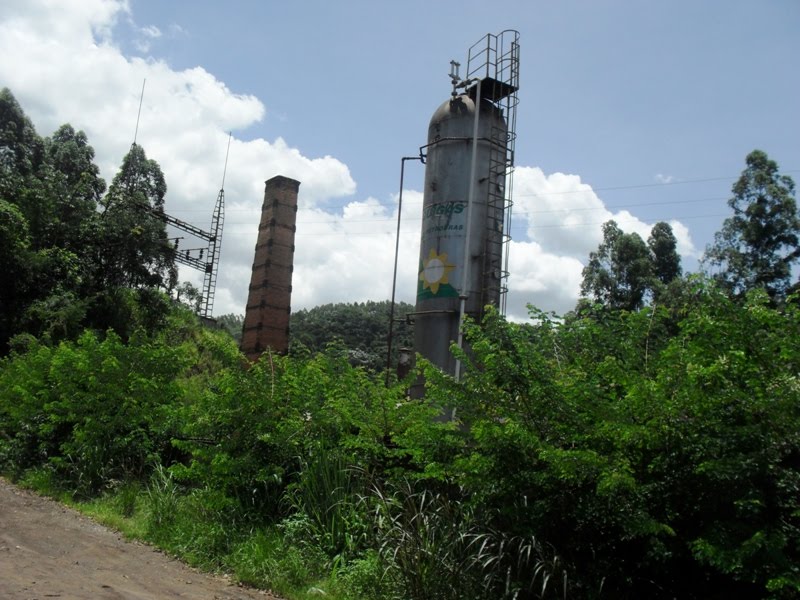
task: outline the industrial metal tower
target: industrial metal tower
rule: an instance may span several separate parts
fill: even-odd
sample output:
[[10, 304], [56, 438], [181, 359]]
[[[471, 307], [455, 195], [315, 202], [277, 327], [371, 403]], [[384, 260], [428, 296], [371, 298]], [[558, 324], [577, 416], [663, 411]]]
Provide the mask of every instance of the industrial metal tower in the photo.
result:
[[416, 351], [444, 371], [459, 378], [461, 364], [449, 350], [453, 341], [463, 347], [462, 325], [466, 316], [480, 322], [487, 304], [505, 308], [508, 251], [510, 239], [511, 195], [511, 176], [513, 172], [517, 98], [519, 83], [519, 32], [507, 30], [497, 35], [489, 34], [469, 49], [466, 78], [459, 76], [459, 63], [452, 61], [450, 77], [453, 87], [451, 97], [434, 112], [428, 128], [425, 180], [416, 308], [414, 314]]
[[[505, 118], [505, 128], [492, 124], [490, 135], [488, 206], [489, 217], [486, 222], [486, 227], [493, 230], [500, 228], [500, 236], [494, 231], [487, 233], [483, 269], [485, 286], [482, 294], [487, 301], [498, 297], [501, 313], [505, 314], [508, 285], [508, 255], [510, 250], [514, 159], [516, 132], [516, 111], [518, 103], [519, 75], [519, 32], [508, 29], [497, 35], [488, 34], [469, 49], [466, 81], [476, 81], [467, 91], [474, 101], [477, 94], [493, 103]], [[502, 257], [500, 265], [492, 259], [496, 256]]]
[[[204, 274], [202, 296], [198, 314], [205, 318], [212, 318], [216, 284], [218, 275], [224, 218], [225, 197], [224, 188], [231, 138], [230, 134], [223, 173], [222, 182], [212, 216], [211, 231], [207, 232], [163, 213], [159, 216], [169, 224], [178, 229], [208, 242], [206, 247], [187, 249], [182, 251], [178, 250], [178, 239], [175, 240], [175, 261], [200, 271]], [[198, 256], [193, 256], [193, 251]]]

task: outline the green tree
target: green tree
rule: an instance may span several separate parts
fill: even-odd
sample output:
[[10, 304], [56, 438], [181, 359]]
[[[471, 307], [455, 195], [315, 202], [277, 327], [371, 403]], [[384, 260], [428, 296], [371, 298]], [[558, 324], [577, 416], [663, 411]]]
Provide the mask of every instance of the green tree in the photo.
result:
[[482, 327], [470, 325], [467, 332], [472, 348], [461, 383], [442, 376], [427, 390], [429, 399], [449, 402], [470, 425], [465, 434], [471, 438], [454, 462], [428, 463], [427, 470], [457, 472], [474, 506], [499, 530], [553, 544], [570, 576], [570, 597], [657, 598], [795, 598], [800, 591], [800, 519], [800, 392], [796, 375], [799, 364], [800, 311], [793, 303], [776, 310], [761, 289], [747, 294], [742, 304], [731, 299], [711, 282], [694, 277], [685, 315], [669, 338], [658, 332], [672, 329], [672, 317], [667, 309], [648, 307], [640, 311], [605, 313], [603, 320], [591, 317], [559, 320], [533, 312], [535, 326], [510, 324], [490, 313]]
[[8, 88], [3, 88], [0, 92], [0, 197], [22, 207], [26, 180], [36, 174], [43, 160], [44, 154], [44, 143], [36, 132], [32, 123]]
[[795, 185], [790, 177], [779, 173], [779, 166], [762, 151], [756, 149], [746, 157], [746, 167], [732, 189], [733, 195], [728, 202], [734, 214], [726, 219], [721, 230], [716, 233], [714, 242], [706, 251], [704, 262], [715, 269], [714, 277], [729, 293], [739, 296], [751, 289], [764, 288], [772, 299], [784, 298], [789, 287], [792, 267], [800, 258], [800, 219], [794, 195]]
[[[390, 301], [377, 302], [369, 301], [362, 303], [344, 303], [328, 304], [295, 312], [291, 316], [290, 328], [291, 346], [290, 351], [295, 352], [302, 348], [315, 352], [323, 351], [329, 343], [340, 342], [348, 349], [352, 364], [366, 367], [377, 372], [385, 369], [390, 306]], [[395, 310], [395, 319], [393, 351], [395, 361], [399, 347], [412, 345], [411, 326], [403, 320], [405, 315], [413, 310], [413, 306], [406, 303], [398, 303]]]
[[195, 313], [199, 313], [202, 300], [202, 290], [198, 288], [189, 282], [184, 282], [177, 285], [174, 290], [175, 298], [178, 302], [181, 302], [188, 307], [192, 309]]
[[64, 124], [50, 138], [45, 139], [45, 168], [42, 175], [49, 196], [52, 200], [52, 209], [47, 226], [37, 243], [38, 247], [59, 247], [84, 255], [87, 247], [96, 244], [98, 206], [106, 187], [105, 181], [99, 176], [99, 169], [94, 162], [94, 151], [83, 131], [76, 132], [69, 124]]
[[682, 271], [679, 255], [677, 251], [677, 241], [670, 225], [665, 222], [658, 222], [653, 227], [647, 242], [650, 251], [654, 277], [663, 285], [667, 285], [672, 281], [680, 276]]
[[107, 285], [172, 289], [177, 281], [177, 272], [174, 260], [174, 249], [167, 237], [165, 222], [162, 217], [167, 186], [163, 174], [157, 162], [147, 158], [143, 149], [135, 143], [123, 160], [120, 170], [113, 180], [107, 195], [102, 201], [101, 226], [102, 246], [99, 250], [97, 260], [101, 270], [102, 281]]
[[35, 245], [39, 235], [46, 227], [49, 220], [49, 208], [52, 203], [40, 178], [45, 156], [44, 142], [36, 132], [34, 126], [10, 91], [6, 87], [0, 93], [0, 198], [17, 205], [25, 218], [31, 238], [31, 243]]
[[27, 223], [17, 206], [0, 199], [0, 262], [3, 266], [5, 282], [0, 287], [0, 356], [7, 353], [6, 345], [10, 337], [16, 333], [19, 321], [26, 305], [32, 281], [30, 240]]
[[588, 263], [583, 271], [583, 281], [581, 287], [581, 294], [612, 309], [637, 310], [643, 305], [646, 292], [650, 289], [653, 272], [653, 265], [648, 247], [637, 233], [624, 233], [614, 220], [610, 220], [603, 225], [603, 241], [595, 252], [590, 254]]

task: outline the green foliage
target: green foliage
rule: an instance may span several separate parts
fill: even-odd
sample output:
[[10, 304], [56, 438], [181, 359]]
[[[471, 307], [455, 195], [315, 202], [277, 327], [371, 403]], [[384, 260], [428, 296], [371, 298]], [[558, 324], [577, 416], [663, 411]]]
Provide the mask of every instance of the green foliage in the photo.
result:
[[135, 143], [124, 158], [119, 172], [115, 177], [102, 203], [103, 209], [100, 220], [101, 233], [103, 245], [95, 259], [99, 267], [100, 278], [106, 285], [160, 287], [171, 290], [176, 282], [177, 274], [174, 259], [174, 247], [168, 242], [165, 222], [161, 217], [167, 188], [162, 171], [155, 161], [147, 158], [143, 149]]
[[[169, 311], [157, 336], [133, 335], [127, 342], [115, 335], [87, 334], [54, 347], [19, 339], [20, 352], [0, 362], [0, 457], [7, 468], [45, 473], [49, 487], [116, 494], [115, 512], [147, 521], [137, 529], [153, 541], [201, 566], [234, 569], [244, 579], [305, 597], [318, 587], [333, 597], [358, 597], [358, 589], [375, 588], [375, 596], [405, 598], [451, 597], [790, 598], [797, 594], [800, 535], [800, 384], [800, 307], [792, 300], [776, 308], [764, 292], [751, 292], [741, 303], [701, 278], [688, 278], [665, 288], [670, 301], [631, 313], [598, 305], [565, 319], [532, 310], [530, 324], [511, 324], [490, 310], [483, 324], [466, 325], [471, 351], [460, 355], [466, 370], [459, 383], [423, 361], [427, 394], [424, 402], [405, 397], [406, 382], [388, 390], [350, 362], [346, 351], [336, 345], [312, 357], [266, 356], [249, 368], [227, 334], [201, 328], [186, 309]], [[441, 407], [454, 408], [459, 421], [443, 421]]]
[[[595, 252], [591, 253], [587, 264], [583, 271], [582, 296], [611, 309], [632, 311], [640, 309], [651, 296], [658, 297], [665, 286], [679, 277], [681, 272], [680, 259], [676, 249], [677, 241], [669, 224], [662, 222], [654, 224], [646, 245], [637, 233], [624, 233], [613, 220], [603, 224], [603, 241]], [[587, 306], [584, 298], [578, 306], [582, 311]]]
[[603, 241], [596, 252], [591, 253], [587, 264], [583, 271], [583, 281], [580, 292], [584, 296], [591, 296], [596, 300], [616, 309], [635, 310], [641, 306], [648, 286], [652, 271], [647, 246], [636, 233], [627, 234], [622, 232], [613, 220], [603, 224]]
[[6, 280], [0, 288], [0, 355], [4, 355], [6, 342], [19, 330], [19, 323], [26, 306], [26, 301], [29, 296], [33, 277], [29, 267], [29, 262], [32, 255], [27, 223], [24, 217], [16, 206], [0, 198], [0, 256], [6, 275]]
[[307, 516], [306, 537], [330, 556], [342, 560], [354, 555], [366, 545], [369, 529], [369, 519], [359, 498], [366, 492], [365, 474], [356, 469], [335, 450], [323, 450], [311, 457], [302, 467], [299, 480], [288, 488], [286, 498], [295, 513]]
[[651, 257], [654, 278], [663, 285], [667, 285], [681, 275], [680, 257], [677, 251], [677, 241], [670, 225], [664, 222], [658, 222], [653, 227], [647, 242]]
[[186, 407], [181, 419], [185, 424], [184, 432], [176, 445], [191, 456], [189, 464], [175, 469], [182, 479], [211, 485], [238, 499], [242, 507], [277, 518], [281, 516], [280, 501], [290, 484], [296, 482], [305, 468], [322, 468], [315, 458], [329, 448], [339, 448], [357, 458], [361, 467], [380, 460], [385, 454], [384, 439], [389, 433], [384, 418], [389, 392], [373, 381], [362, 371], [351, 367], [344, 352], [333, 349], [328, 353], [305, 359], [292, 359], [267, 353], [247, 371], [238, 362], [219, 371]]
[[[94, 161], [94, 151], [84, 133], [64, 124], [49, 138], [41, 139], [8, 89], [0, 93], [0, 254], [10, 282], [0, 294], [0, 355], [6, 355], [8, 341], [17, 334], [28, 333], [50, 344], [76, 339], [85, 326], [104, 331], [111, 326], [124, 340], [142, 323], [151, 333], [164, 315], [164, 305], [154, 292], [159, 287], [170, 289], [176, 282], [172, 252], [158, 211], [162, 211], [166, 186], [160, 168], [136, 145], [129, 152], [107, 195], [103, 197], [106, 186]], [[13, 216], [9, 205], [16, 207]], [[130, 325], [133, 312], [137, 316]]]
[[78, 254], [87, 252], [87, 245], [96, 244], [95, 231], [98, 216], [96, 210], [106, 187], [105, 181], [99, 176], [99, 169], [94, 163], [94, 151], [83, 131], [76, 132], [69, 124], [60, 127], [51, 138], [45, 139], [45, 159], [40, 178], [46, 186], [44, 197], [49, 199], [49, 210], [41, 231], [36, 232], [36, 243], [39, 248], [59, 247]]
[[19, 205], [27, 217], [26, 209], [33, 207], [28, 200], [29, 196], [35, 195], [35, 190], [31, 189], [36, 174], [44, 159], [44, 143], [36, 133], [32, 123], [7, 87], [0, 90], [0, 198]]
[[402, 589], [394, 571], [386, 569], [377, 552], [372, 550], [366, 553], [363, 557], [355, 559], [346, 564], [342, 569], [335, 573], [335, 589], [340, 596], [347, 600], [385, 600], [399, 597], [402, 593]]
[[789, 287], [793, 266], [800, 258], [800, 216], [794, 195], [794, 181], [788, 176], [779, 174], [778, 165], [762, 151], [755, 150], [746, 157], [746, 167], [732, 189], [733, 195], [728, 203], [734, 214], [725, 220], [723, 227], [716, 235], [714, 244], [708, 248], [704, 259], [707, 264], [718, 269], [713, 277], [730, 293], [741, 296], [747, 291], [756, 288], [764, 288], [771, 297], [780, 300], [785, 296]]
[[318, 580], [324, 573], [322, 566], [324, 558], [318, 551], [286, 544], [276, 531], [260, 531], [236, 546], [227, 559], [226, 564], [243, 583], [270, 589], [278, 593], [289, 595], [293, 598], [313, 597], [302, 592], [310, 583]]
[[[191, 313], [156, 288], [173, 286], [171, 257], [160, 218], [166, 186], [159, 168], [134, 145], [106, 197], [86, 136], [65, 125], [49, 139], [41, 140], [9, 91], [0, 93], [0, 254], [10, 278], [0, 293], [0, 342], [10, 355], [0, 360], [0, 466], [50, 493], [90, 498], [96, 511], [197, 565], [232, 569], [240, 579], [300, 597], [381, 598], [793, 598], [800, 591], [800, 297], [787, 295], [787, 271], [797, 258], [793, 185], [762, 152], [748, 156], [748, 169], [734, 188], [734, 217], [719, 236], [722, 289], [701, 277], [681, 277], [676, 241], [668, 224], [656, 224], [647, 243], [607, 222], [603, 242], [586, 267], [583, 292], [592, 298], [564, 319], [532, 309], [529, 324], [511, 324], [490, 309], [483, 324], [466, 323], [469, 352], [455, 350], [466, 369], [459, 382], [423, 360], [407, 380], [387, 389], [374, 375], [385, 367], [389, 303], [331, 305], [293, 315], [291, 356], [266, 355], [250, 366], [227, 333], [203, 328]], [[406, 391], [421, 373], [426, 383], [424, 400], [408, 398]], [[410, 332], [399, 322], [394, 347], [410, 344]], [[229, 315], [221, 324], [239, 334], [242, 320]]]
[[615, 597], [762, 597], [769, 588], [788, 594], [797, 581], [799, 529], [798, 512], [800, 388], [797, 384], [799, 317], [796, 307], [780, 311], [770, 308], [765, 294], [752, 294], [740, 308], [713, 286], [700, 281], [691, 292], [696, 301], [671, 336], [673, 317], [668, 311], [647, 309], [635, 313], [602, 311], [560, 324], [537, 312], [534, 327], [511, 325], [490, 314], [484, 329], [470, 328], [473, 353], [465, 382], [442, 393], [453, 399], [474, 436], [468, 455], [458, 459], [468, 496], [493, 515], [494, 527], [513, 535], [530, 536], [555, 546], [570, 574], [571, 594], [594, 597], [601, 589]]
[[39, 346], [7, 363], [0, 374], [0, 388], [5, 390], [0, 401], [0, 426], [5, 431], [7, 460], [19, 470], [48, 463], [64, 478], [72, 482], [80, 493], [93, 493], [111, 479], [141, 476], [163, 447], [169, 443], [171, 421], [169, 408], [177, 391], [173, 378], [183, 365], [179, 349], [159, 344], [151, 345], [145, 338], [136, 336], [126, 345], [112, 332], [103, 339], [91, 332], [85, 332], [76, 343], [63, 343], [56, 347]]
[[173, 523], [177, 515], [179, 496], [179, 489], [171, 474], [159, 463], [154, 469], [147, 488], [148, 505], [150, 511], [149, 524], [150, 534], [154, 537]]
[[481, 588], [477, 573], [472, 564], [469, 542], [474, 526], [474, 520], [466, 507], [457, 501], [452, 501], [445, 495], [427, 490], [415, 491], [409, 483], [394, 491], [386, 492], [378, 487], [375, 491], [376, 501], [376, 521], [380, 555], [403, 583], [404, 597], [418, 599], [479, 598]]
[[226, 332], [239, 344], [242, 338], [244, 318], [243, 315], [237, 315], [232, 313], [216, 317], [217, 325]]
[[[387, 340], [391, 303], [387, 301], [381, 302], [368, 301], [364, 303], [352, 303], [328, 304], [296, 312], [291, 315], [290, 328], [290, 352], [296, 355], [301, 354], [304, 349], [313, 353], [323, 351], [330, 343], [339, 343], [349, 350], [349, 359], [354, 366], [362, 366], [374, 372], [381, 372], [386, 368], [388, 344]], [[412, 305], [403, 302], [396, 304], [394, 316], [396, 321], [393, 330], [393, 355], [392, 364], [396, 364], [398, 350], [402, 347], [412, 347], [413, 333], [410, 325], [404, 320], [406, 314], [414, 310]]]

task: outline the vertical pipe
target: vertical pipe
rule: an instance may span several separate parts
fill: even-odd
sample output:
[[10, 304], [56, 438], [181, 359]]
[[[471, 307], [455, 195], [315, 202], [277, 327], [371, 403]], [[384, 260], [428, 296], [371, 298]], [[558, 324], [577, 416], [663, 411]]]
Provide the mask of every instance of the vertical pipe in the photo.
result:
[[398, 210], [394, 264], [393, 278], [387, 344], [387, 356], [385, 386], [388, 387], [390, 382], [392, 348], [393, 344], [393, 329], [396, 293], [396, 284], [399, 249], [399, 243], [401, 220], [402, 204], [404, 180], [404, 166], [406, 160], [422, 160], [422, 156], [416, 157], [401, 157], [401, 163], [400, 184], [398, 204]]
[[[463, 337], [462, 328], [466, 309], [467, 291], [471, 258], [470, 247], [472, 228], [472, 214], [475, 192], [475, 183], [479, 126], [479, 115], [481, 104], [481, 80], [477, 79], [475, 109], [473, 128], [473, 135], [470, 174], [466, 223], [467, 230], [465, 238], [464, 265], [460, 293], [460, 304], [458, 328], [458, 348], [463, 349]], [[457, 358], [454, 375], [456, 382], [460, 381], [461, 367], [461, 361]]]

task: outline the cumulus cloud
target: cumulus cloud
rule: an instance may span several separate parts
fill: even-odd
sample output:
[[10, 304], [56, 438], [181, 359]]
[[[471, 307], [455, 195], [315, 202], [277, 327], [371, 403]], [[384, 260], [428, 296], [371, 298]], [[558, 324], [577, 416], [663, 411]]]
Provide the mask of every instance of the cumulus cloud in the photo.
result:
[[[14, 0], [0, 4], [0, 52], [15, 59], [0, 62], [0, 81], [11, 89], [42, 135], [48, 135], [65, 121], [87, 133], [104, 177], [110, 181], [133, 140], [142, 84], [147, 81], [136, 141], [160, 164], [169, 186], [165, 208], [171, 215], [207, 230], [222, 179], [229, 133], [233, 132], [225, 181], [226, 217], [214, 314], [244, 311], [266, 178], [280, 174], [300, 181], [292, 307], [297, 310], [325, 303], [386, 299], [390, 297], [399, 201], [395, 194], [379, 198], [359, 198], [348, 167], [334, 156], [308, 156], [286, 139], [242, 139], [241, 132], [263, 119], [274, 118], [260, 98], [238, 93], [201, 66], [177, 71], [158, 57], [125, 55], [116, 43], [113, 32], [119, 22], [135, 23], [128, 2], [119, 0]], [[578, 174], [546, 173], [536, 167], [522, 166], [515, 173], [514, 241], [510, 248], [508, 312], [513, 319], [525, 319], [527, 302], [562, 314], [574, 307], [579, 291], [583, 261], [601, 242], [601, 223], [613, 218], [624, 229], [648, 237], [651, 226], [627, 211], [612, 212]], [[422, 193], [404, 190], [397, 287], [398, 299], [413, 302], [417, 283]], [[671, 221], [682, 255], [697, 255], [687, 228]], [[156, 40], [164, 32], [153, 26], [137, 28], [141, 40]], [[182, 267], [181, 278], [200, 285], [203, 276]], [[178, 24], [169, 26], [169, 35], [188, 35]], [[192, 247], [188, 239], [181, 247]]]
[[142, 27], [137, 29], [137, 37], [134, 43], [136, 48], [141, 52], [147, 52], [150, 50], [152, 41], [161, 37], [162, 33], [158, 26], [153, 25]]
[[507, 315], [511, 320], [522, 321], [527, 318], [527, 304], [562, 314], [575, 307], [582, 278], [583, 263], [575, 257], [545, 251], [538, 242], [512, 242], [509, 253], [510, 289], [507, 301]]
[[[208, 228], [222, 177], [229, 132], [244, 129], [265, 117], [267, 108], [254, 96], [237, 94], [201, 67], [177, 71], [154, 57], [126, 57], [114, 43], [113, 30], [120, 18], [131, 18], [128, 3], [114, 0], [79, 0], [58, 2], [29, 0], [4, 3], [0, 9], [0, 52], [16, 60], [0, 62], [0, 81], [11, 89], [42, 135], [48, 135], [65, 121], [87, 133], [103, 175], [110, 182], [133, 141], [142, 83], [147, 81], [136, 141], [162, 166], [169, 188], [165, 204], [168, 213], [202, 228]], [[214, 313], [243, 312], [265, 181], [278, 173], [302, 181], [300, 201], [302, 208], [312, 210], [317, 204], [333, 198], [353, 195], [356, 186], [346, 165], [333, 157], [308, 157], [282, 139], [245, 141], [233, 138], [225, 184], [230, 224], [225, 229]], [[316, 287], [308, 292], [308, 302], [322, 301], [325, 292]], [[194, 271], [182, 269], [181, 276], [196, 283], [202, 279]], [[159, 36], [161, 31], [151, 27], [139, 31], [151, 39]]]
[[[523, 231], [527, 241], [512, 243], [509, 260], [510, 279], [508, 304], [509, 314], [517, 318], [525, 317], [525, 304], [530, 303], [544, 309], [563, 313], [573, 308], [578, 298], [583, 264], [590, 252], [595, 251], [602, 240], [602, 224], [613, 219], [623, 231], [637, 233], [646, 241], [654, 223], [646, 223], [627, 210], [611, 212], [591, 187], [577, 175], [560, 173], [545, 174], [539, 167], [518, 167], [514, 175], [515, 206], [514, 210], [515, 229]], [[685, 257], [696, 257], [697, 253], [686, 226], [674, 219], [670, 224], [678, 242], [677, 251]]]
[[655, 179], [658, 183], [667, 184], [674, 182], [675, 180], [674, 176], [670, 175], [665, 175], [661, 173], [659, 173], [655, 175]]

